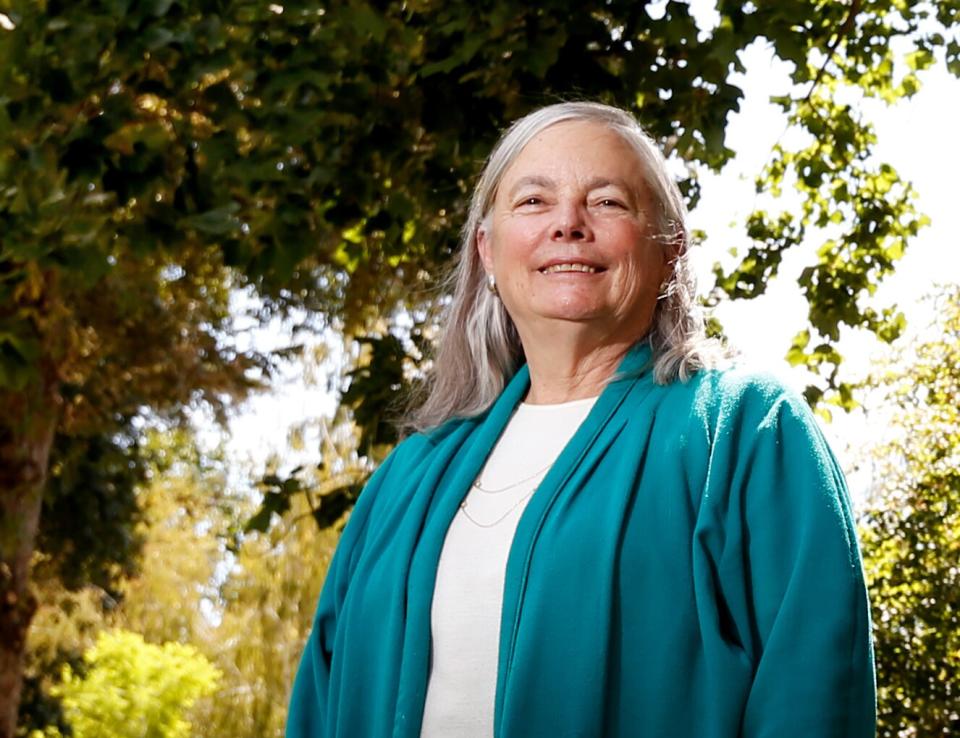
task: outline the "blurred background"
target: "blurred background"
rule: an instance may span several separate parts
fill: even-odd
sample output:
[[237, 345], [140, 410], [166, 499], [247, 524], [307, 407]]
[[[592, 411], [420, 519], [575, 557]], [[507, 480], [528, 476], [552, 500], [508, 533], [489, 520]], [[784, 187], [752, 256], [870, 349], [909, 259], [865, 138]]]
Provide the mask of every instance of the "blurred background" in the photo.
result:
[[490, 147], [508, 122], [543, 104], [566, 99], [596, 99], [631, 109], [666, 152], [690, 207], [702, 299], [711, 312], [711, 328], [753, 362], [781, 374], [814, 407], [849, 477], [873, 606], [881, 737], [960, 735], [960, 280], [957, 118], [960, 113], [960, 1], [850, 0], [514, 2], [177, 0], [0, 0], [0, 737], [282, 737], [288, 694], [330, 556], [363, 482], [398, 440], [393, 421], [430, 364], [430, 345], [442, 323], [443, 275], [454, 257], [469, 194]]

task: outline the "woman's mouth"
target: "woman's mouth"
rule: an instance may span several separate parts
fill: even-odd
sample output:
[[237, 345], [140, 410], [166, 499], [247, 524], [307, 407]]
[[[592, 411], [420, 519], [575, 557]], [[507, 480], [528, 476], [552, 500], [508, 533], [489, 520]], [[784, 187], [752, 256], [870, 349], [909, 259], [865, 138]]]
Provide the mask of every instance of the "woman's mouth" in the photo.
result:
[[582, 263], [574, 262], [569, 263], [555, 263], [542, 268], [539, 271], [544, 274], [550, 274], [564, 272], [578, 272], [591, 274], [600, 272], [605, 270], [602, 268]]

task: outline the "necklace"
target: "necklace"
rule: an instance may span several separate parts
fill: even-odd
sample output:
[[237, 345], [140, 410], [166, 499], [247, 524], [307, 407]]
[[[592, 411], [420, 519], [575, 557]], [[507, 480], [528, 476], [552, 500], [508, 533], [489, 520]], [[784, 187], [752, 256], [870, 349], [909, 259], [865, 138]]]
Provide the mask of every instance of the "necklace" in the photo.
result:
[[479, 477], [473, 482], [472, 486], [480, 492], [487, 494], [498, 494], [519, 486], [536, 478], [548, 470], [552, 465], [552, 461], [546, 466], [533, 474], [501, 488], [495, 489], [487, 488], [483, 486]]
[[478, 527], [483, 528], [491, 528], [497, 525], [508, 517], [512, 513], [523, 503], [536, 492], [537, 487], [535, 487], [522, 497], [515, 503], [504, 513], [500, 517], [489, 523], [482, 523], [476, 520], [467, 510], [467, 501], [465, 498], [460, 505], [460, 509], [469, 521]]

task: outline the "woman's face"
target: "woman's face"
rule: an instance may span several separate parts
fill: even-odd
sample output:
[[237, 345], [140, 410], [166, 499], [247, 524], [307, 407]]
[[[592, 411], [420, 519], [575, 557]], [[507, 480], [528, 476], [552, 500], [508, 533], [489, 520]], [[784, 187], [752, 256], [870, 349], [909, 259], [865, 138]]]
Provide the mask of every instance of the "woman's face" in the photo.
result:
[[499, 293], [523, 340], [530, 332], [560, 321], [587, 324], [601, 339], [632, 342], [643, 336], [650, 324], [660, 288], [670, 269], [665, 247], [650, 237], [655, 234], [652, 205], [634, 149], [603, 124], [570, 120], [542, 130], [522, 151], [502, 177], [487, 228], [478, 232], [478, 249], [487, 272], [494, 274]]

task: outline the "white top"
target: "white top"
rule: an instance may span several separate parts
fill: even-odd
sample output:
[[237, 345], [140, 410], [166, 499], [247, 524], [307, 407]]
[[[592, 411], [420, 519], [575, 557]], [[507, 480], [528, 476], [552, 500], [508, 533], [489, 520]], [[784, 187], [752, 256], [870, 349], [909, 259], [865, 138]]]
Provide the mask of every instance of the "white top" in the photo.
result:
[[448, 530], [439, 562], [431, 611], [432, 659], [420, 738], [492, 738], [501, 613], [506, 562], [519, 519], [533, 492], [595, 403], [596, 397], [553, 405], [521, 404], [513, 415]]

